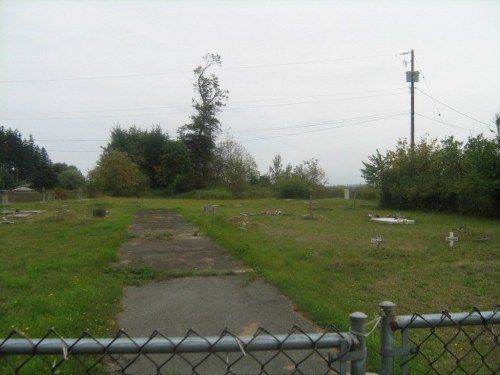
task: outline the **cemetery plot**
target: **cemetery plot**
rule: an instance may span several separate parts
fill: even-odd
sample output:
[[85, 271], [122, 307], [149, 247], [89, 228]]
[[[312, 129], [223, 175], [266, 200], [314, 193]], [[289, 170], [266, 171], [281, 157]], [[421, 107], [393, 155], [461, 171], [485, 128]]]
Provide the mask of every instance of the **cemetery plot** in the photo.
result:
[[2, 210], [1, 212], [0, 210], [0, 215], [2, 215], [0, 218], [0, 224], [13, 224], [16, 222], [11, 220], [14, 219], [23, 219], [28, 218], [41, 213], [45, 211], [41, 210], [33, 210], [21, 211], [17, 210], [13, 211], [8, 211]]
[[410, 219], [402, 218], [399, 213], [397, 215], [391, 216], [382, 217], [377, 214], [369, 214], [368, 217], [373, 221], [381, 223], [390, 224], [415, 224], [415, 220]]

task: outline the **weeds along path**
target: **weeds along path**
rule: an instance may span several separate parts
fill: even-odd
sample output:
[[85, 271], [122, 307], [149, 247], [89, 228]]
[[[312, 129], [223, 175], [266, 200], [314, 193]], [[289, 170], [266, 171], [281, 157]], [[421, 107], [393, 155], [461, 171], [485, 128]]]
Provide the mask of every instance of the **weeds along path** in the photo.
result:
[[[257, 277], [242, 263], [233, 259], [220, 247], [206, 237], [199, 235], [196, 228], [189, 223], [179, 214], [170, 210], [145, 210], [138, 212], [135, 222], [130, 229], [131, 239], [122, 246], [121, 253], [120, 266], [131, 269], [152, 269], [171, 276], [158, 281], [126, 288], [123, 304], [123, 310], [118, 319], [118, 323], [131, 337], [149, 337], [155, 329], [169, 337], [184, 337], [190, 328], [203, 336], [219, 336], [226, 327], [235, 335], [253, 335], [258, 327], [263, 327], [274, 334], [287, 334], [295, 324], [309, 332], [317, 331], [316, 327], [296, 312], [290, 302], [275, 288], [265, 283]], [[134, 374], [155, 373], [150, 360], [141, 358], [127, 373]], [[284, 364], [278, 373], [288, 373]], [[217, 371], [207, 366], [207, 373]]]

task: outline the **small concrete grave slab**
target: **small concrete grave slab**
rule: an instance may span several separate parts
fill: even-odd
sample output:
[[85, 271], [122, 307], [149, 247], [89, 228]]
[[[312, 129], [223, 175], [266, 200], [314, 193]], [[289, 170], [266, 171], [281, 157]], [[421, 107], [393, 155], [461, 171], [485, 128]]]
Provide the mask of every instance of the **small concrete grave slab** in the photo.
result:
[[407, 219], [400, 217], [399, 214], [395, 215], [396, 216], [380, 217], [379, 215], [375, 214], [371, 214], [367, 216], [373, 221], [381, 223], [390, 224], [397, 224], [410, 225], [415, 224], [415, 220]]

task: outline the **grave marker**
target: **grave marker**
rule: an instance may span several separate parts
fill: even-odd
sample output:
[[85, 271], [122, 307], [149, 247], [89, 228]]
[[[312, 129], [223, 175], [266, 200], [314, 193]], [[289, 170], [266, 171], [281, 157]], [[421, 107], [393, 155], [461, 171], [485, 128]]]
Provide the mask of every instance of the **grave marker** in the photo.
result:
[[451, 231], [448, 237], [445, 237], [445, 240], [448, 241], [449, 241], [450, 247], [452, 247], [454, 246], [454, 242], [456, 242], [458, 241], [458, 237], [455, 236], [453, 231]]
[[8, 197], [8, 191], [6, 190], [2, 190], [1, 193], [1, 202], [3, 206], [7, 206], [9, 204]]
[[371, 243], [374, 244], [376, 244], [377, 247], [379, 247], [381, 243], [387, 242], [381, 237], [383, 236], [379, 235], [375, 238], [371, 239]]
[[344, 198], [345, 200], [349, 200], [350, 198], [350, 191], [347, 187], [345, 190], [344, 188]]

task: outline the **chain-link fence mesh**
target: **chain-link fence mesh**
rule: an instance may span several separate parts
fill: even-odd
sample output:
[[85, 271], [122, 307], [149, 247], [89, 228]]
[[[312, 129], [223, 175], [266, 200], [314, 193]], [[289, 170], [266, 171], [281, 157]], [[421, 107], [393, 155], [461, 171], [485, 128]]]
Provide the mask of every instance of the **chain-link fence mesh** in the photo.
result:
[[[347, 374], [349, 367], [353, 374], [364, 374], [364, 366], [366, 359], [366, 337], [373, 333], [366, 330], [366, 314], [352, 313], [351, 325], [361, 318], [359, 326], [352, 326], [349, 333], [341, 332], [332, 325], [320, 333], [308, 333], [295, 326], [285, 335], [275, 335], [263, 328], [258, 328], [252, 336], [238, 336], [227, 330], [214, 337], [205, 337], [190, 329], [183, 337], [170, 338], [156, 330], [147, 338], [133, 338], [122, 329], [112, 338], [97, 338], [87, 331], [76, 338], [66, 339], [54, 329], [50, 329], [42, 338], [33, 339], [15, 328], [0, 343], [0, 374], [7, 374], [167, 374], [171, 375], [192, 374], [327, 374]], [[500, 374], [500, 346], [498, 338], [498, 326], [500, 322], [500, 305], [487, 312], [474, 309], [467, 313], [415, 314], [407, 316], [395, 316], [396, 305], [385, 301], [382, 306], [380, 351], [382, 356], [381, 372], [389, 374]], [[401, 347], [394, 347], [393, 330], [401, 330]], [[400, 363], [399, 371], [394, 368], [394, 363]]]
[[94, 337], [90, 332], [84, 332], [79, 338], [65, 339], [55, 329], [51, 329], [41, 338], [33, 340], [18, 330], [12, 330], [8, 336], [0, 342], [0, 373], [5, 374], [110, 374], [255, 374], [339, 374], [346, 373], [345, 359], [348, 354], [356, 350], [358, 342], [355, 337], [349, 333], [341, 333], [334, 326], [330, 326], [320, 333], [307, 333], [295, 326], [285, 335], [275, 335], [260, 327], [252, 336], [237, 336], [225, 329], [218, 337], [205, 337], [192, 330], [188, 331], [184, 337], [170, 338], [155, 330], [148, 338], [132, 338], [122, 329], [112, 339], [102, 339]]
[[[402, 373], [441, 374], [500, 374], [500, 347], [498, 333], [498, 326], [500, 319], [500, 305], [497, 305], [493, 311], [483, 313], [477, 308], [472, 309], [469, 313], [453, 314], [445, 311], [440, 314], [427, 315], [415, 314], [408, 318], [405, 323], [399, 323], [399, 328], [402, 332], [403, 347], [407, 348], [409, 353], [404, 354], [401, 363]], [[398, 317], [400, 322], [405, 320]]]

